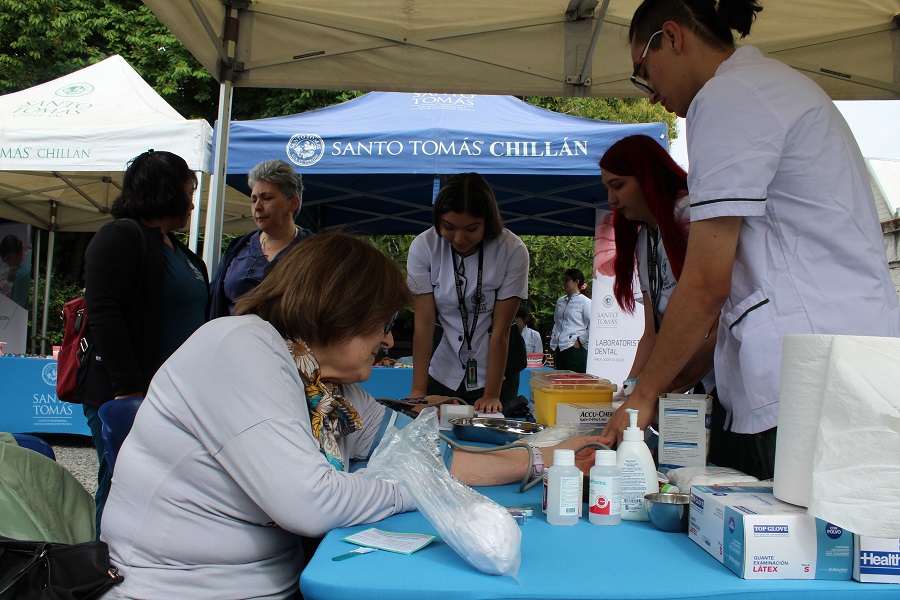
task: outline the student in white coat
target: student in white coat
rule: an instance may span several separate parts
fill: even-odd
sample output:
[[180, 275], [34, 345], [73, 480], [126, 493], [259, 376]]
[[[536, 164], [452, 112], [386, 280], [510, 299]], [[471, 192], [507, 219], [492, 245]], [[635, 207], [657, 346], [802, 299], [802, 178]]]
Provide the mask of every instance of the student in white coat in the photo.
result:
[[544, 353], [543, 344], [540, 333], [530, 327], [534, 324], [534, 319], [526, 306], [523, 304], [517, 309], [515, 320], [520, 331], [525, 345], [525, 349], [528, 354]]
[[[715, 366], [718, 395], [726, 416], [713, 435], [728, 429], [729, 444], [712, 440], [709, 460], [762, 478], [773, 475], [783, 336], [791, 334], [837, 334], [900, 336], [900, 305], [890, 277], [866, 167], [852, 133], [829, 97], [808, 78], [747, 44], [736, 49], [732, 30], [747, 36], [760, 8], [757, 0], [644, 0], [633, 17], [629, 34], [634, 65], [633, 83], [668, 110], [686, 118], [690, 172], [691, 230], [684, 266], [653, 351], [631, 396], [609, 422], [603, 434], [619, 438], [629, 419], [624, 408], [640, 409], [640, 427], [646, 427], [655, 411], [658, 396], [705, 340], [712, 327], [718, 326]], [[716, 446], [728, 450], [715, 456]]]
[[589, 331], [591, 316], [591, 301], [588, 295], [585, 277], [582, 271], [576, 268], [566, 270], [563, 276], [563, 284], [566, 294], [557, 300], [554, 315], [554, 323], [551, 334], [550, 347], [554, 354], [554, 365], [557, 370], [569, 370], [585, 374], [587, 365]]
[[[500, 413], [518, 394], [519, 374], [527, 365], [523, 340], [513, 321], [521, 300], [527, 299], [529, 258], [525, 245], [516, 235], [504, 228], [495, 196], [488, 183], [476, 172], [450, 176], [440, 189], [433, 206], [433, 227], [416, 237], [408, 251], [407, 280], [414, 297], [413, 380], [410, 398], [432, 395], [454, 396], [474, 405], [477, 412]], [[435, 349], [436, 320], [441, 330], [440, 340]]]

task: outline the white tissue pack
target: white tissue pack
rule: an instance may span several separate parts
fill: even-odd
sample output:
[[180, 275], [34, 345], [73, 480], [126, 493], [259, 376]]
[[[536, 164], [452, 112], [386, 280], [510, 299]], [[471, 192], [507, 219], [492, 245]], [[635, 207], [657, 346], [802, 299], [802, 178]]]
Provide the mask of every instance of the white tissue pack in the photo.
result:
[[691, 494], [689, 538], [743, 579], [814, 579], [849, 580], [851, 576], [853, 539], [851, 532], [806, 514], [806, 509], [779, 501], [773, 496], [771, 483], [762, 482], [743, 486], [692, 486]]

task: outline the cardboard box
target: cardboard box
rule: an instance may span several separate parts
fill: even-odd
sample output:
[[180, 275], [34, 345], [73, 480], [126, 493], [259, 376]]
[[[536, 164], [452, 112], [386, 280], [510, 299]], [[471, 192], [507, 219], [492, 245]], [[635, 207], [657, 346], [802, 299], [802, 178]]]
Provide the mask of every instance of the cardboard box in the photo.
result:
[[689, 538], [743, 579], [816, 579], [847, 580], [851, 577], [853, 540], [851, 532], [807, 514], [805, 508], [785, 503], [773, 498], [771, 482], [742, 486], [691, 486]]
[[852, 575], [853, 579], [861, 582], [878, 583], [889, 583], [900, 584], [900, 539], [888, 539], [854, 535], [854, 545]]
[[557, 405], [557, 411], [556, 420], [557, 424], [568, 423], [575, 423], [583, 425], [591, 425], [599, 427], [605, 426], [615, 411], [612, 403], [576, 403], [562, 403]]
[[667, 394], [659, 398], [659, 427], [658, 462], [660, 471], [664, 473], [671, 469], [692, 466], [706, 466], [710, 433], [710, 423], [712, 411], [712, 397], [708, 395], [694, 394]]

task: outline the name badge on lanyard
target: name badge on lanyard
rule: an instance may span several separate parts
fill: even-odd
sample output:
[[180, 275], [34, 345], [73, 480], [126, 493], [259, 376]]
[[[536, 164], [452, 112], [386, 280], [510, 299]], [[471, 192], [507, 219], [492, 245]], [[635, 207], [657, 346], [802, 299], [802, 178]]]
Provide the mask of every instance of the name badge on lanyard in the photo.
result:
[[473, 359], [469, 359], [466, 364], [466, 387], [469, 389], [477, 389], [477, 361]]
[[461, 280], [464, 275], [464, 257], [460, 256], [460, 263], [458, 267], [455, 263], [456, 251], [453, 252], [454, 260], [454, 275], [460, 313], [464, 335], [464, 339], [467, 345], [468, 357], [465, 367], [466, 389], [478, 389], [477, 361], [473, 358], [472, 341], [477, 324], [480, 307], [482, 301], [483, 245], [478, 248], [479, 255], [477, 281], [475, 293], [473, 297], [474, 311], [471, 331], [468, 322], [468, 311], [465, 304], [465, 295]]

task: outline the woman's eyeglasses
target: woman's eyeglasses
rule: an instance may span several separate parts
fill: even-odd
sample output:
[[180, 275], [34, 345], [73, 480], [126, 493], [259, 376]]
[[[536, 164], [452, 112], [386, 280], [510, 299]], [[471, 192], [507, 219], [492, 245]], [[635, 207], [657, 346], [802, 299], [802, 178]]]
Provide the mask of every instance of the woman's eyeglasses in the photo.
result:
[[660, 30], [651, 35], [638, 61], [634, 63], [634, 70], [632, 75], [630, 78], [631, 82], [641, 91], [651, 95], [655, 93], [646, 80], [639, 76], [641, 68], [646, 59], [650, 46], [650, 45], [655, 37], [664, 31]]
[[386, 335], [391, 332], [394, 325], [399, 315], [400, 310], [398, 309], [392, 316], [383, 329], [384, 334]]

